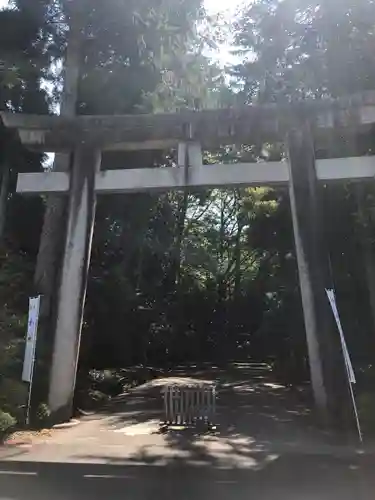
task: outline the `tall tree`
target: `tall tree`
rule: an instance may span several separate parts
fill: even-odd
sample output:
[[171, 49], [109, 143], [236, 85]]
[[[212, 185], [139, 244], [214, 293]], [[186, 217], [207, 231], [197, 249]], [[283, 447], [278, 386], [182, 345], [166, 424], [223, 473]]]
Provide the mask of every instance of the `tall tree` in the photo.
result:
[[[19, 419], [23, 419], [23, 410], [25, 403], [25, 389], [20, 380], [21, 376], [23, 339], [25, 334], [28, 297], [32, 292], [32, 271], [36, 256], [43, 208], [42, 200], [23, 199], [15, 194], [17, 172], [37, 171], [42, 169], [43, 156], [25, 150], [12, 133], [0, 126], [0, 233], [0, 293], [2, 298], [0, 312], [0, 349], [2, 353], [0, 363], [0, 410], [9, 411]], [[0, 110], [44, 114], [49, 112], [49, 98], [41, 83], [48, 78], [50, 28], [46, 25], [45, 12], [42, 1], [33, 7], [30, 2], [20, 1], [13, 2], [11, 7], [0, 11]]]

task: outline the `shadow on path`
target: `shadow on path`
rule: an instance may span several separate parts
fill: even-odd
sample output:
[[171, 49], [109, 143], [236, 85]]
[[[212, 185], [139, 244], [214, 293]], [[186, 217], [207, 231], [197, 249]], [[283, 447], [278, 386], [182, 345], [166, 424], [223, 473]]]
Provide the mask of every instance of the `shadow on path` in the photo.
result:
[[[164, 386], [171, 383], [180, 384], [202, 380], [215, 382], [218, 387], [217, 416], [217, 432], [213, 435], [203, 435], [189, 431], [167, 433], [164, 438], [166, 446], [171, 450], [180, 451], [185, 460], [192, 459], [193, 462], [205, 460], [207, 463], [216, 464], [215, 458], [218, 454], [225, 455], [249, 456], [254, 452], [275, 450], [292, 451], [308, 451], [317, 447], [333, 443], [333, 437], [319, 430], [314, 422], [310, 406], [309, 388], [290, 389], [277, 383], [269, 367], [264, 364], [234, 363], [224, 370], [214, 367], [198, 371], [194, 367], [189, 369], [184, 368], [163, 379], [156, 379], [118, 398], [116, 402], [103, 413], [108, 417], [108, 425], [124, 431], [148, 422], [156, 422], [163, 419], [161, 391]], [[132, 458], [139, 463], [141, 455], [147, 463], [161, 459], [153, 443], [143, 445]]]
[[[278, 384], [267, 365], [234, 364], [225, 370], [213, 367], [200, 372], [195, 368], [174, 373], [168, 378], [154, 380], [122, 396], [112, 405], [75, 428], [55, 433], [51, 439], [38, 443], [29, 450], [14, 450], [4, 455], [6, 461], [0, 461], [0, 500], [83, 500], [87, 499], [166, 500], [247, 500], [251, 498], [270, 500], [369, 500], [375, 499], [374, 460], [369, 456], [343, 452], [342, 446], [335, 447], [327, 442], [327, 437], [313, 425], [307, 390], [292, 391]], [[218, 430], [216, 434], [202, 434], [191, 431], [159, 433], [159, 421], [162, 416], [161, 389], [166, 383], [185, 383], [186, 379], [215, 381], [219, 388], [218, 413]]]

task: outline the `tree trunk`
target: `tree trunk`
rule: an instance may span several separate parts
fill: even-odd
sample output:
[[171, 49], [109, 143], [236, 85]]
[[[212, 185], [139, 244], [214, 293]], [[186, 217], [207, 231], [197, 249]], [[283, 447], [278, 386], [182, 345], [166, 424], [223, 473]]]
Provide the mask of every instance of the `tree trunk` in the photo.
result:
[[173, 290], [177, 290], [177, 286], [180, 282], [181, 276], [181, 261], [182, 245], [184, 234], [188, 201], [188, 193], [184, 192], [183, 194], [177, 194], [177, 211], [175, 228], [175, 236], [173, 240], [171, 251], [171, 261], [168, 276], [168, 281]]
[[0, 192], [0, 242], [3, 240], [5, 227], [6, 217], [7, 202], [9, 191], [9, 185], [10, 169], [8, 165], [4, 164], [2, 171], [1, 179]]
[[370, 227], [372, 226], [370, 216], [366, 214], [366, 198], [365, 187], [361, 184], [356, 185], [356, 193], [358, 209], [359, 228], [361, 244], [363, 251], [366, 284], [368, 288], [372, 322], [373, 329], [375, 329], [375, 260], [374, 249]]
[[[34, 278], [35, 293], [42, 295], [40, 313], [38, 341], [36, 355], [37, 360], [35, 370], [34, 392], [32, 400], [34, 409], [39, 402], [46, 402], [48, 390], [50, 361], [52, 353], [54, 337], [56, 305], [59, 275], [62, 259], [62, 250], [64, 246], [64, 237], [66, 229], [66, 212], [67, 200], [62, 196], [55, 195], [48, 196]], [[81, 22], [81, 16], [72, 14], [65, 61], [64, 88], [61, 105], [61, 116], [71, 117], [75, 115], [77, 102], [80, 66]], [[56, 154], [53, 170], [58, 171], [69, 171], [71, 162], [71, 157], [70, 153]]]
[[239, 297], [240, 293], [241, 281], [241, 241], [242, 229], [243, 229], [240, 211], [241, 210], [240, 203], [240, 195], [239, 191], [236, 191], [236, 209], [237, 229], [235, 241], [235, 269], [234, 292], [234, 296], [235, 298]]
[[226, 218], [225, 218], [227, 194], [226, 192], [220, 192], [220, 221], [219, 236], [218, 259], [218, 267], [219, 265], [217, 280], [217, 298], [215, 320], [216, 333], [218, 341], [218, 346], [217, 346], [220, 363], [224, 363], [228, 355], [226, 330], [225, 303], [227, 292], [225, 281], [224, 262]]
[[[56, 264], [58, 260], [58, 256], [64, 232], [63, 218], [66, 201], [64, 197], [55, 195], [48, 197], [45, 216], [37, 262], [34, 282], [37, 290], [49, 303], [53, 292], [56, 276]], [[80, 61], [80, 49], [81, 29], [78, 15], [77, 19], [73, 17], [68, 38], [68, 43], [65, 63], [64, 82], [64, 90], [61, 105], [61, 116], [70, 117], [75, 116], [78, 96], [79, 73]], [[70, 167], [70, 154], [65, 153], [56, 154], [53, 171], [68, 171]]]
[[177, 286], [180, 284], [181, 278], [181, 266], [182, 248], [182, 244], [184, 235], [186, 216], [188, 205], [188, 193], [186, 190], [179, 201], [178, 217], [177, 222], [177, 232], [176, 245], [175, 256], [176, 260], [175, 265], [176, 265], [175, 272], [175, 282]]
[[223, 268], [222, 270], [224, 255], [224, 248], [225, 226], [225, 206], [224, 197], [225, 195], [222, 191], [220, 194], [220, 218], [219, 241], [218, 257], [219, 269], [219, 273], [217, 279], [217, 286], [218, 302], [221, 303], [223, 296]]

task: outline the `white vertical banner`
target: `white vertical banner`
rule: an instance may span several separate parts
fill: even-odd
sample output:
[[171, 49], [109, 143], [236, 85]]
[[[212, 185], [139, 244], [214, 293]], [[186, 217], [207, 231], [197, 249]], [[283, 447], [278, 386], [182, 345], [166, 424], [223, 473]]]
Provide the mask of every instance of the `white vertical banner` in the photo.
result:
[[334, 289], [326, 289], [326, 291], [336, 322], [340, 335], [341, 344], [344, 358], [348, 373], [349, 379], [352, 384], [355, 384], [356, 382], [355, 374], [353, 368], [345, 339], [339, 315], [335, 298]]
[[338, 330], [340, 334], [340, 338], [345, 364], [348, 379], [349, 383], [349, 387], [352, 400], [353, 408], [357, 426], [360, 441], [363, 442], [363, 438], [360, 424], [358, 412], [353, 389], [352, 384], [356, 384], [356, 380], [355, 375], [351, 361], [340, 319], [336, 302], [334, 291], [333, 289], [326, 289], [326, 293], [330, 303], [331, 307], [337, 326]]
[[31, 383], [32, 381], [34, 360], [35, 356], [35, 352], [37, 337], [38, 322], [39, 318], [40, 300], [40, 296], [29, 299], [29, 307], [28, 320], [24, 359], [22, 377], [23, 381]]

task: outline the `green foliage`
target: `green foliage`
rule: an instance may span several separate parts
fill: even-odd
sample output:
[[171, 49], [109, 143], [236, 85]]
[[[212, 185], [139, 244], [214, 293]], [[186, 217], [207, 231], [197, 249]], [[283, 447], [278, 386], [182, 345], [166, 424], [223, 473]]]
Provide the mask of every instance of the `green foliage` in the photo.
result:
[[0, 438], [6, 434], [11, 428], [15, 426], [16, 422], [16, 419], [9, 414], [0, 410]]
[[260, 101], [291, 100], [332, 95], [345, 95], [374, 87], [374, 78], [373, 51], [375, 39], [373, 2], [369, 0], [345, 0], [336, 5], [330, 0], [316, 1], [304, 0], [297, 2], [293, 0], [258, 0], [245, 6], [242, 14], [235, 27], [235, 41], [241, 52], [247, 56], [246, 62], [234, 68], [234, 75], [240, 77], [244, 84], [244, 99], [258, 98]]
[[[40, 229], [42, 202], [38, 200], [25, 200], [14, 194], [16, 177], [18, 171], [38, 171], [41, 167], [42, 156], [24, 150], [10, 133], [0, 127], [0, 182], [3, 182], [2, 174], [5, 164], [10, 168], [9, 184], [5, 186], [5, 208], [8, 216], [4, 230], [0, 237], [0, 406], [3, 411], [0, 418], [6, 428], [23, 422], [27, 397], [27, 387], [21, 381], [24, 340], [27, 322], [28, 297], [32, 292], [32, 276]], [[0, 11], [0, 110], [10, 110], [44, 114], [49, 111], [47, 93], [40, 87], [41, 77], [46, 78], [51, 57], [49, 43], [52, 32], [46, 21], [48, 2], [41, 0], [30, 2], [21, 0], [13, 2], [13, 8]]]
[[13, 330], [11, 323], [7, 322], [9, 330], [6, 335], [2, 334], [0, 342], [1, 355], [0, 358], [0, 406], [7, 411], [11, 412], [21, 423], [23, 419], [25, 410], [24, 410], [27, 399], [27, 387], [20, 381], [21, 373], [23, 350], [24, 343], [22, 339], [16, 336], [18, 320], [15, 318], [16, 327]]
[[24, 340], [27, 323], [27, 315], [28, 299], [27, 292], [32, 274], [32, 263], [27, 261], [25, 257], [17, 253], [11, 248], [2, 246], [0, 257], [0, 298], [2, 306], [0, 310], [0, 407], [5, 411], [11, 413], [21, 424], [24, 419], [27, 396], [27, 386], [21, 382], [21, 377], [24, 347]]
[[36, 415], [36, 419], [37, 423], [41, 426], [48, 424], [49, 419], [51, 415], [51, 411], [46, 403], [40, 403], [37, 408]]
[[[237, 97], [242, 102], [282, 102], [333, 96], [340, 96], [375, 88], [375, 77], [373, 60], [375, 11], [372, 0], [346, 1], [335, 4], [329, 0], [316, 2], [308, 0], [297, 2], [293, 0], [258, 0], [246, 4], [234, 27], [235, 42], [241, 53], [246, 57], [244, 62], [232, 68], [232, 77], [241, 83], [242, 88]], [[336, 289], [342, 321], [357, 370], [373, 362], [373, 336], [375, 303], [371, 298], [374, 292], [373, 227], [373, 186], [358, 188], [342, 185], [338, 186], [325, 186], [321, 194], [325, 212], [325, 230], [330, 253], [332, 276], [326, 280], [332, 280]], [[275, 230], [269, 233], [268, 224], [262, 217], [258, 219], [260, 237], [264, 244], [272, 243], [274, 250], [266, 268], [273, 288], [278, 282], [284, 290], [282, 302], [280, 293], [271, 309], [288, 312], [292, 292], [295, 305], [297, 296], [293, 289], [296, 285], [292, 247], [286, 248], [293, 239], [283, 237], [286, 231], [291, 232], [286, 226], [288, 214], [280, 197], [280, 204], [275, 216], [267, 219]], [[327, 139], [327, 145], [317, 150], [317, 156], [322, 158], [372, 154], [374, 149], [373, 130], [368, 134], [359, 132], [355, 138], [341, 137], [337, 134]], [[288, 335], [296, 329], [287, 329]], [[277, 145], [270, 145], [277, 151]]]
[[375, 432], [375, 395], [371, 392], [362, 392], [357, 398], [357, 403], [360, 421], [364, 432], [372, 434]]

